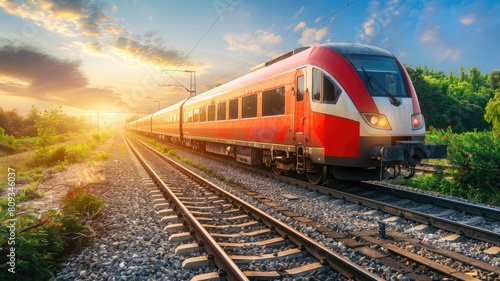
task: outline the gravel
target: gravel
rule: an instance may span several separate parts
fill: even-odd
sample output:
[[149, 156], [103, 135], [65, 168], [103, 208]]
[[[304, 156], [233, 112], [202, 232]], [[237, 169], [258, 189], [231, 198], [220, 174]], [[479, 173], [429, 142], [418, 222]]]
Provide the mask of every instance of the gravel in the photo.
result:
[[107, 180], [103, 183], [97, 184], [96, 194], [102, 198], [107, 206], [102, 219], [93, 228], [97, 230], [105, 230], [94, 245], [76, 255], [70, 256], [52, 280], [189, 280], [195, 275], [191, 272], [182, 270], [182, 257], [173, 253], [178, 243], [170, 243], [166, 234], [162, 229], [165, 225], [161, 223], [156, 213], [142, 181], [141, 171], [138, 167], [138, 162], [127, 153], [119, 149], [119, 144], [124, 142], [119, 135], [114, 138], [115, 144], [109, 160], [104, 168], [104, 173]]
[[[236, 167], [221, 164], [219, 162], [178, 150], [178, 154], [208, 168], [213, 170], [219, 177], [223, 177], [234, 183], [243, 185], [251, 190], [262, 194], [274, 202], [281, 205], [310, 219], [314, 220], [335, 231], [345, 233], [379, 229], [379, 222], [391, 217], [392, 215], [377, 212], [374, 216], [366, 213], [370, 208], [347, 202], [291, 185], [271, 179], [260, 177]], [[450, 242], [443, 239], [451, 233], [440, 230], [433, 233], [410, 231], [416, 224], [412, 221], [402, 218], [395, 221], [386, 223], [387, 229], [404, 233], [410, 236], [444, 249], [448, 249], [491, 264], [495, 266], [500, 266], [500, 258], [483, 252], [494, 245], [488, 243], [471, 241], [465, 242]], [[225, 181], [221, 181], [208, 175], [204, 175], [222, 187], [226, 186], [231, 192], [237, 194], [267, 212], [273, 213], [275, 217], [285, 222], [292, 224], [295, 228], [327, 245], [332, 249], [348, 257], [352, 260], [389, 280], [396, 278], [389, 273], [394, 271], [382, 265], [380, 261], [361, 255], [357, 251], [348, 248], [340, 242], [332, 241], [313, 228], [270, 209], [267, 205], [262, 204], [250, 197], [246, 196], [226, 185]], [[283, 194], [299, 197], [295, 200], [288, 200]], [[466, 220], [468, 215], [459, 213], [456, 216], [463, 216], [457, 220]], [[435, 254], [429, 253], [428, 258], [432, 259], [437, 258]], [[462, 270], [471, 270], [466, 266], [462, 266]], [[381, 252], [388, 251], [385, 249], [375, 249]], [[204, 173], [194, 168], [189, 168], [200, 173]]]
[[[190, 280], [196, 273], [182, 270], [182, 257], [173, 253], [178, 243], [170, 243], [161, 223], [148, 196], [135, 160], [127, 153], [119, 151], [118, 145], [114, 145], [115, 151], [104, 169], [108, 182], [98, 185], [97, 194], [104, 198], [108, 207], [99, 227], [108, 229], [93, 246], [86, 249], [78, 255], [71, 256], [52, 280]], [[366, 214], [369, 208], [344, 202], [333, 198], [270, 179], [259, 177], [235, 167], [222, 165], [218, 162], [177, 150], [177, 154], [192, 160], [212, 170], [220, 177], [228, 179], [224, 181], [209, 175], [204, 175], [212, 181], [264, 211], [269, 212], [282, 221], [291, 223], [294, 227], [361, 265], [380, 275], [387, 280], [402, 280], [396, 271], [383, 265], [380, 261], [363, 255], [340, 242], [325, 236], [315, 229], [303, 223], [296, 221], [240, 192], [236, 191], [226, 184], [227, 180], [248, 187], [291, 210], [311, 219], [320, 222], [327, 227], [339, 232], [350, 232], [372, 230], [378, 230], [380, 221], [391, 216], [380, 212], [373, 215]], [[415, 226], [414, 222], [403, 219], [396, 222], [387, 224], [388, 229], [402, 232], [428, 243], [447, 249], [451, 249], [469, 256], [499, 266], [500, 258], [488, 255], [483, 252], [489, 245], [485, 243], [452, 243], [441, 240], [450, 233], [439, 231], [434, 233], [410, 232], [409, 229]], [[296, 196], [298, 200], [290, 200], [284, 197], [284, 193]], [[388, 251], [376, 245], [372, 249], [382, 252]], [[117, 144], [123, 142], [119, 136], [114, 140]], [[190, 169], [202, 174], [199, 170], [191, 167]], [[444, 264], [451, 262], [443, 259]], [[424, 256], [426, 251], [421, 251]]]

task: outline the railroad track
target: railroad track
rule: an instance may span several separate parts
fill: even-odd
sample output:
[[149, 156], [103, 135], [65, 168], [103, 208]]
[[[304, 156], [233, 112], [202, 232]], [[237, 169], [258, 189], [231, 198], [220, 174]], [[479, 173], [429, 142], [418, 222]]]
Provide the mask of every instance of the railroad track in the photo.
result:
[[[337, 205], [343, 205], [348, 209], [357, 210], [367, 206], [372, 209], [364, 212], [359, 216], [376, 216], [381, 213], [392, 214], [387, 221], [380, 220], [381, 225], [387, 225], [388, 230], [400, 220], [414, 220], [424, 209], [433, 210], [446, 207], [448, 211], [441, 209], [440, 213], [447, 213], [451, 216], [458, 211], [472, 214], [467, 223], [453, 222], [446, 218], [429, 214], [423, 214], [422, 224], [417, 226], [414, 232], [434, 231], [438, 229], [447, 229], [446, 224], [453, 225], [448, 231], [454, 232], [447, 238], [450, 243], [467, 243], [467, 239], [489, 241], [483, 248], [486, 253], [494, 256], [500, 253], [498, 246], [498, 231], [485, 229], [476, 229], [478, 224], [491, 225], [498, 221], [498, 210], [493, 208], [486, 208], [468, 203], [416, 193], [372, 183], [361, 183], [357, 186], [349, 185], [335, 185], [335, 187], [341, 186], [343, 190], [334, 190], [331, 186], [327, 187], [313, 185], [297, 180], [241, 165], [235, 164], [268, 177], [273, 177], [290, 184], [302, 187], [331, 196]], [[451, 277], [457, 280], [479, 280], [478, 278], [486, 276], [492, 280], [498, 277], [500, 267], [469, 257], [465, 254], [447, 249], [443, 249], [409, 235], [391, 230], [382, 235], [379, 230], [373, 229], [360, 232], [339, 233], [334, 231], [335, 227], [324, 222], [303, 217], [299, 214], [285, 211], [286, 215], [300, 220], [309, 226], [317, 228], [324, 234], [370, 257], [381, 259], [386, 267], [399, 268], [404, 275], [419, 281], [423, 274], [433, 275], [433, 272], [442, 277]], [[255, 199], [264, 203], [268, 201], [265, 195], [254, 192], [249, 192]], [[277, 202], [271, 202], [270, 206], [283, 210]], [[457, 269], [457, 264], [465, 265], [466, 271], [461, 271]], [[422, 257], [422, 252], [427, 252], [431, 259]], [[385, 199], [380, 202], [374, 198]], [[410, 197], [414, 202], [408, 202]], [[412, 206], [408, 208], [403, 206]]]
[[[212, 183], [193, 173], [158, 153], [148, 146], [126, 138], [128, 144], [160, 190], [149, 191], [160, 209], [159, 214], [163, 215], [162, 221], [169, 223], [165, 229], [170, 235], [169, 240], [173, 243], [184, 243], [177, 248], [176, 252], [188, 256], [183, 263], [183, 268], [198, 271], [209, 272], [195, 277], [196, 280], [213, 280], [222, 277], [228, 280], [279, 279], [287, 276], [294, 278], [307, 275], [334, 278], [362, 280], [380, 280], [381, 278], [291, 227]], [[171, 168], [165, 169], [165, 162], [177, 169], [181, 169], [185, 176], [173, 175]], [[184, 182], [178, 183], [176, 178], [182, 178]], [[206, 267], [218, 269], [204, 269]]]
[[416, 173], [428, 174], [435, 173], [436, 169], [437, 166], [439, 170], [440, 171], [446, 175], [450, 175], [449, 170], [451, 166], [447, 164], [436, 164], [427, 162], [423, 162], [420, 164], [416, 165], [415, 169]]

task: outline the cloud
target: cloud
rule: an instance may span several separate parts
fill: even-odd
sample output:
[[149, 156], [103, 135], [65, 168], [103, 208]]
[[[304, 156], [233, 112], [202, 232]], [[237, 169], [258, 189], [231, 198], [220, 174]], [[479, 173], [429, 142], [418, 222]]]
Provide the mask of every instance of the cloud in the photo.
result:
[[27, 1], [23, 3], [19, 3], [15, 1], [0, 1], [0, 5], [6, 12], [15, 16], [33, 21], [35, 25], [65, 36], [74, 37], [81, 35], [92, 37], [103, 37], [103, 29], [109, 25], [113, 25], [116, 19], [106, 16], [104, 11], [112, 6], [104, 3], [94, 3], [87, 1], [67, 1], [41, 0], [39, 1]]
[[294, 15], [292, 18], [292, 20], [294, 20], [303, 13], [303, 12], [305, 8], [303, 5]]
[[70, 88], [81, 87], [85, 86], [87, 82], [86, 77], [79, 71], [80, 62], [58, 59], [52, 56], [36, 50], [32, 47], [24, 46], [4, 45], [0, 50], [0, 74], [15, 77], [21, 80], [28, 82], [29, 86], [25, 88], [25, 94], [43, 95], [48, 92], [53, 91], [58, 91]]
[[466, 16], [459, 19], [459, 22], [463, 25], [470, 25], [474, 23], [475, 23], [476, 20], [474, 15], [468, 15], [470, 16]]
[[275, 33], [270, 30], [267, 31], [263, 30], [258, 30], [252, 34], [247, 32], [242, 34], [232, 34], [228, 33], [223, 37], [224, 41], [228, 44], [227, 50], [232, 51], [246, 51], [256, 53], [261, 53], [265, 51], [273, 46], [282, 42], [282, 37]]
[[326, 26], [320, 29], [313, 28], [309, 28], [303, 31], [301, 38], [297, 41], [303, 46], [310, 46], [319, 44], [324, 37], [328, 34], [328, 29]]
[[303, 29], [306, 25], [305, 21], [303, 21], [299, 22], [296, 26], [295, 25], [294, 32], [296, 32]]
[[182, 61], [184, 55], [178, 51], [173, 49], [169, 49], [163, 46], [163, 42], [152, 41], [146, 37], [142, 37], [136, 40], [126, 37], [117, 37], [111, 46], [114, 48], [115, 52], [120, 53], [128, 57], [151, 64], [165, 67], [177, 65]]
[[417, 17], [422, 14], [422, 9], [433, 9], [430, 4], [425, 6], [418, 1], [404, 1], [394, 0], [378, 1], [374, 0], [369, 3], [368, 10], [369, 15], [359, 28], [357, 34], [357, 38], [358, 42], [371, 45], [377, 45], [382, 47], [389, 48], [389, 44], [399, 44], [404, 37], [414, 28], [413, 23], [418, 20]]
[[422, 33], [419, 39], [421, 43], [434, 43], [438, 41], [439, 39], [439, 32], [441, 29], [441, 25], [437, 24], [433, 24], [435, 25], [428, 25]]
[[[68, 37], [80, 37], [80, 42], [74, 45], [83, 47], [88, 53], [101, 55], [105, 54], [117, 56], [118, 55], [144, 63], [150, 64], [157, 67], [171, 66], [184, 60], [183, 54], [174, 48], [166, 46], [162, 40], [154, 34], [134, 35], [118, 23], [120, 21], [107, 15], [107, 11], [113, 11], [117, 7], [106, 3], [90, 1], [75, 1], [41, 0], [39, 1], [28, 1], [21, 3], [14, 1], [0, 1], [0, 7], [8, 13], [18, 17], [30, 20], [37, 26]], [[203, 65], [198, 62], [191, 62], [187, 60], [183, 64], [194, 67]]]
[[31, 46], [21, 45], [15, 45], [9, 42], [0, 47], [0, 94], [4, 95], [29, 97], [41, 100], [57, 102], [69, 106], [85, 109], [91, 109], [95, 106], [109, 105], [112, 104], [121, 106], [125, 106], [118, 94], [111, 90], [107, 89], [89, 88], [87, 79], [80, 69], [81, 62], [77, 61], [66, 60], [57, 58], [38, 50]]
[[462, 52], [459, 47], [454, 47], [454, 44], [449, 44], [443, 36], [443, 27], [439, 24], [426, 24], [419, 38], [420, 43], [426, 45], [429, 50], [432, 50], [432, 53], [436, 55], [438, 59], [442, 61], [445, 60], [456, 61], [461, 58]]

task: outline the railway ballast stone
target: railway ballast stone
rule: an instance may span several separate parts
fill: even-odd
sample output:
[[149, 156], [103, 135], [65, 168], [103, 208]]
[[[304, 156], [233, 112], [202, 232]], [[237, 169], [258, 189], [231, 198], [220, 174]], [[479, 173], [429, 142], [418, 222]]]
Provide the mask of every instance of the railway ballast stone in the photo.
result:
[[182, 258], [174, 253], [177, 244], [168, 242], [168, 236], [162, 229], [166, 226], [159, 221], [154, 207], [141, 176], [137, 163], [128, 152], [123, 149], [124, 142], [118, 134], [114, 139], [112, 155], [105, 165], [104, 170], [106, 181], [102, 183], [97, 184], [96, 195], [102, 198], [107, 206], [100, 221], [92, 228], [100, 233], [94, 245], [84, 250], [80, 253], [69, 257], [51, 280], [146, 280], [150, 279], [159, 280], [190, 280], [194, 274], [181, 270]]

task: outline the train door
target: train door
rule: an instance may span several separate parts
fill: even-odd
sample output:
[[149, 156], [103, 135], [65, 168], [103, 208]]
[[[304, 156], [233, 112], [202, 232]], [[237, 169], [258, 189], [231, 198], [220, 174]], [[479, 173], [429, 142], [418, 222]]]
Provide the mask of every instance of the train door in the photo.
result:
[[303, 174], [305, 170], [305, 164], [304, 149], [303, 144], [305, 139], [304, 132], [306, 119], [305, 108], [305, 97], [306, 88], [305, 77], [302, 71], [300, 70], [295, 73], [295, 90], [294, 123], [294, 139], [297, 145], [296, 168], [297, 173]]
[[296, 143], [301, 144], [304, 142], [304, 138], [305, 118], [305, 104], [304, 97], [306, 89], [305, 77], [302, 71], [300, 70], [295, 73], [295, 95], [294, 118], [294, 136]]

